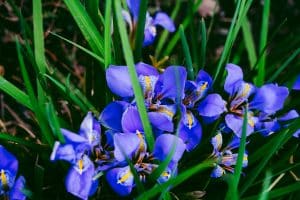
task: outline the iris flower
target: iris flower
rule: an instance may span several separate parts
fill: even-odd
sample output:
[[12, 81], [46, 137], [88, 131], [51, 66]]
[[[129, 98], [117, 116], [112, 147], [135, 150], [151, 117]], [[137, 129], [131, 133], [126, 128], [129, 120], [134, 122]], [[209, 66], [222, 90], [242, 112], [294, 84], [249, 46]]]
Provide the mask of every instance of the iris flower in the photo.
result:
[[227, 64], [226, 69], [228, 73], [225, 82], [224, 87], [225, 91], [229, 94], [229, 98], [227, 106], [228, 107], [228, 111], [225, 117], [225, 121], [227, 126], [239, 137], [241, 137], [242, 128], [243, 122], [243, 115], [246, 105], [248, 108], [248, 117], [247, 132], [247, 136], [251, 134], [254, 130], [255, 125], [259, 119], [255, 115], [256, 111], [259, 112], [263, 112], [269, 114], [273, 114], [282, 108], [285, 100], [288, 95], [288, 90], [286, 87], [282, 87], [275, 84], [268, 84], [264, 85], [260, 88], [257, 88], [250, 83], [245, 82], [243, 79], [243, 73], [240, 67], [236, 65], [232, 64]]
[[177, 164], [182, 156], [185, 150], [185, 145], [181, 139], [176, 136], [169, 134], [162, 134], [157, 138], [154, 146], [154, 150], [152, 154], [147, 152], [147, 148], [146, 143], [142, 134], [138, 131], [135, 133], [116, 133], [114, 136], [114, 142], [115, 146], [114, 155], [116, 159], [120, 162], [125, 162], [124, 166], [117, 167], [110, 170], [106, 173], [106, 178], [111, 187], [121, 196], [126, 196], [130, 194], [135, 186], [134, 176], [131, 170], [126, 161], [126, 157], [131, 160], [138, 176], [141, 182], [146, 182], [148, 177], [159, 165], [152, 161], [156, 160], [164, 161], [172, 150], [174, 149], [170, 163], [157, 180], [158, 183], [162, 183], [168, 180], [171, 176], [175, 176], [177, 171]]
[[[175, 30], [175, 26], [172, 20], [166, 13], [162, 12], [157, 12], [155, 16], [151, 17], [149, 13], [147, 11], [146, 16], [145, 26], [144, 33], [144, 37], [143, 46], [147, 46], [152, 44], [154, 41], [157, 34], [157, 26], [160, 26], [164, 28], [170, 32], [174, 32]], [[122, 14], [126, 22], [128, 23], [130, 31], [132, 37], [136, 31], [140, 5], [140, 0], [127, 0], [127, 4], [131, 15], [126, 11], [123, 10]]]
[[24, 188], [25, 183], [25, 179], [22, 175], [16, 180], [17, 173], [18, 169], [18, 160], [9, 152], [2, 146], [0, 144], [0, 156], [1, 160], [0, 165], [0, 198], [4, 196], [4, 199], [9, 198], [7, 199], [16, 200], [25, 200], [26, 196], [22, 193], [22, 189]]
[[[259, 132], [264, 136], [268, 136], [278, 131], [282, 128], [286, 127], [289, 123], [290, 121], [299, 117], [299, 115], [296, 110], [290, 110], [289, 112], [281, 116], [269, 115], [262, 113], [259, 118], [259, 122], [257, 123], [255, 129]], [[294, 133], [294, 137], [299, 137], [300, 129]]]
[[[223, 142], [223, 138], [221, 133], [219, 132], [216, 136], [211, 139], [211, 143], [213, 146], [213, 150], [212, 157], [214, 157], [216, 161], [215, 165], [216, 165], [211, 174], [211, 177], [216, 178], [223, 176], [227, 172], [233, 173], [234, 171], [234, 167], [232, 166], [235, 166], [237, 161], [238, 153], [233, 153], [232, 151], [237, 148], [238, 148], [240, 143], [240, 139], [239, 138], [235, 136], [232, 140], [226, 147], [222, 148]], [[246, 152], [243, 157], [243, 161], [242, 166], [245, 167], [248, 165], [248, 156]]]
[[187, 150], [190, 151], [194, 149], [199, 143], [201, 139], [202, 133], [202, 129], [200, 123], [194, 115], [195, 112], [200, 115], [206, 118], [216, 118], [220, 116], [224, 112], [225, 108], [225, 102], [219, 94], [212, 94], [206, 95], [211, 88], [212, 84], [212, 79], [210, 75], [203, 70], [200, 70], [197, 76], [195, 81], [186, 80], [185, 89], [185, 94], [182, 103], [184, 108], [182, 110], [182, 119], [179, 125], [180, 128], [179, 135], [184, 141], [187, 145]]
[[93, 195], [96, 190], [98, 186], [98, 181], [92, 179], [95, 174], [95, 168], [94, 163], [90, 160], [89, 156], [92, 152], [94, 147], [98, 146], [100, 143], [100, 134], [101, 132], [100, 125], [97, 121], [93, 116], [91, 112], [89, 112], [84, 119], [80, 127], [79, 134], [77, 134], [65, 129], [61, 129], [63, 135], [65, 139], [65, 144], [56, 141], [50, 158], [52, 161], [57, 160], [63, 160], [68, 161], [71, 165], [65, 181], [67, 191], [76, 196], [82, 199], [88, 199], [88, 195], [89, 196]]
[[[174, 128], [172, 121], [176, 111], [175, 99], [178, 98], [182, 99], [184, 94], [184, 86], [187, 74], [185, 68], [180, 66], [169, 66], [161, 75], [153, 66], [140, 62], [135, 65], [140, 85], [143, 91], [145, 104], [148, 111], [149, 120], [155, 129], [162, 131], [172, 132]], [[115, 66], [111, 65], [106, 72], [106, 77], [107, 83], [112, 92], [121, 98], [122, 101], [114, 102], [110, 104], [105, 108], [100, 117], [100, 121], [104, 121], [104, 125], [108, 125], [112, 128], [121, 131], [120, 120], [127, 119], [122, 115], [127, 113], [126, 109], [129, 105], [123, 101], [126, 101], [135, 107], [135, 102], [133, 90], [127, 66]], [[116, 117], [120, 121], [116, 123], [112, 121], [116, 121]], [[112, 111], [116, 115], [112, 117]]]

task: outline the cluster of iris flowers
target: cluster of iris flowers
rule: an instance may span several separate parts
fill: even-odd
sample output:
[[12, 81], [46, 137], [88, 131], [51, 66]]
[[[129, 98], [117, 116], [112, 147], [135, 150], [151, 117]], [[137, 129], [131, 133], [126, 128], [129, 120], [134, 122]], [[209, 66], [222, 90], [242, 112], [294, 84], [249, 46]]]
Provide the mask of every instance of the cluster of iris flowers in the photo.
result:
[[[99, 116], [94, 116], [90, 111], [85, 117], [77, 134], [65, 129], [61, 129], [66, 143], [55, 142], [50, 159], [53, 161], [60, 160], [68, 161], [71, 165], [65, 180], [66, 190], [81, 199], [87, 199], [98, 190], [100, 178], [103, 174], [111, 187], [119, 196], [129, 196], [136, 186], [138, 181], [142, 183], [153, 182], [151, 175], [158, 168], [160, 163], [168, 160], [167, 166], [161, 172], [154, 181], [161, 184], [176, 176], [178, 172], [178, 165], [184, 153], [188, 153], [194, 150], [201, 142], [202, 134], [202, 125], [217, 123], [217, 129], [211, 140], [212, 152], [209, 158], [214, 161], [214, 167], [211, 173], [211, 177], [218, 178], [229, 172], [233, 174], [238, 155], [237, 151], [241, 139], [245, 113], [247, 113], [247, 119], [246, 136], [259, 133], [266, 137], [278, 131], [289, 124], [291, 120], [300, 117], [295, 109], [281, 116], [276, 113], [281, 110], [289, 93], [286, 87], [271, 83], [258, 87], [243, 80], [243, 72], [239, 66], [232, 64], [226, 64], [227, 75], [224, 85], [224, 90], [227, 95], [223, 96], [213, 91], [213, 79], [206, 71], [200, 70], [195, 80], [187, 80], [187, 72], [183, 66], [169, 66], [162, 71], [153, 66], [141, 62], [134, 65], [144, 97], [144, 102], [155, 140], [154, 147], [151, 152], [145, 139], [144, 130], [137, 106], [133, 89], [127, 66], [109, 66], [106, 72], [107, 85], [116, 96], [115, 100], [105, 107]], [[26, 198], [22, 191], [26, 180], [21, 176], [16, 180], [18, 165], [17, 159], [3, 147], [0, 145], [0, 196], [21, 200]], [[160, 26], [171, 32], [175, 31], [175, 25], [166, 13], [158, 12], [153, 18], [146, 12], [146, 20], [143, 47], [152, 44], [156, 36], [156, 25]], [[130, 13], [124, 10], [122, 14], [129, 27], [130, 37], [134, 37], [139, 11], [139, 0], [126, 0]], [[242, 167], [247, 167], [248, 161], [247, 151], [243, 157]], [[298, 77], [293, 89], [300, 90], [300, 77]], [[231, 138], [228, 144], [223, 145], [223, 137]], [[294, 133], [294, 137], [299, 137], [300, 129]]]
[[[246, 136], [257, 133], [267, 136], [277, 131], [288, 124], [290, 120], [298, 117], [297, 111], [293, 110], [282, 116], [278, 116], [276, 112], [282, 109], [289, 92], [287, 88], [273, 84], [267, 84], [257, 88], [252, 84], [244, 81], [241, 68], [233, 64], [226, 64], [227, 76], [224, 83], [225, 97], [213, 92], [212, 85], [213, 85], [212, 76], [200, 69], [195, 81], [187, 80], [187, 72], [183, 66], [169, 66], [161, 73], [153, 66], [140, 62], [135, 65], [140, 85], [144, 95], [144, 102], [155, 139], [153, 152], [148, 149], [144, 134], [144, 130], [138, 110], [127, 66], [109, 66], [106, 72], [107, 85], [116, 96], [116, 100], [105, 107], [99, 117], [95, 117], [90, 111], [82, 122], [78, 134], [62, 129], [66, 142], [62, 144], [56, 141], [50, 160], [65, 160], [71, 163], [71, 167], [66, 178], [66, 185], [67, 191], [85, 200], [96, 191], [99, 184], [99, 174], [105, 175], [107, 181], [113, 190], [121, 196], [128, 196], [136, 186], [136, 175], [143, 184], [150, 180], [150, 176], [167, 157], [171, 155], [169, 163], [155, 181], [159, 184], [163, 183], [176, 176], [178, 172], [177, 166], [184, 153], [192, 152], [200, 143], [202, 136], [202, 124], [211, 124], [217, 121], [219, 125], [215, 134], [211, 139], [212, 153], [209, 158], [214, 160], [215, 166], [211, 173], [211, 177], [218, 178], [229, 172], [233, 173], [237, 158], [237, 150], [241, 139], [245, 109], [248, 115]], [[223, 145], [223, 136], [232, 138], [228, 145]], [[245, 152], [242, 166], [246, 167], [248, 163], [248, 156]], [[299, 130], [293, 135], [298, 136]]]

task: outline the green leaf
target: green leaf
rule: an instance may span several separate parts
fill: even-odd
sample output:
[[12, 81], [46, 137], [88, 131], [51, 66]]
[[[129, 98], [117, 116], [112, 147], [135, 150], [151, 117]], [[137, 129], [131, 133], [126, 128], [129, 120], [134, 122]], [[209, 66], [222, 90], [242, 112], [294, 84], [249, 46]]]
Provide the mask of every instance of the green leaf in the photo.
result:
[[80, 29], [85, 38], [89, 44], [94, 53], [95, 53], [100, 57], [104, 55], [104, 51], [103, 44], [104, 43], [103, 38], [100, 34], [82, 5], [81, 5], [80, 1], [75, 0], [64, 0], [64, 2], [70, 11], [73, 17]]
[[171, 186], [174, 187], [175, 187], [189, 178], [198, 173], [208, 168], [210, 168], [214, 166], [214, 161], [207, 160], [202, 163], [199, 164], [186, 170], [177, 176], [169, 179], [168, 181], [162, 184], [156, 184], [155, 186], [141, 194], [136, 199], [138, 200], [155, 198], [154, 197]]
[[268, 189], [270, 185], [271, 179], [272, 174], [271, 173], [270, 171], [267, 171], [265, 177], [263, 184], [263, 186], [262, 191], [260, 195], [259, 200], [268, 200], [268, 193], [269, 193]]
[[31, 142], [28, 141], [23, 138], [18, 138], [20, 137], [13, 136], [8, 133], [6, 133], [0, 132], [0, 140], [2, 140], [16, 143], [22, 145], [23, 145], [30, 148], [35, 150], [40, 151], [50, 150], [50, 146], [42, 144], [38, 144]]
[[18, 102], [30, 109], [33, 110], [33, 107], [27, 94], [26, 94], [18, 88], [4, 78], [5, 77], [0, 76], [0, 89], [16, 100]]
[[36, 163], [34, 169], [34, 189], [35, 187], [33, 198], [34, 200], [38, 200], [43, 199], [42, 196], [42, 192], [44, 184], [44, 170], [45, 172], [44, 168]]
[[258, 63], [258, 74], [254, 81], [257, 86], [259, 86], [263, 85], [265, 77], [265, 71], [266, 59], [266, 55], [265, 48], [267, 44], [268, 26], [269, 22], [270, 6], [270, 0], [265, 0], [264, 3], [263, 13], [261, 31], [260, 42], [259, 51], [262, 55]]
[[74, 46], [86, 53], [91, 56], [97, 60], [101, 63], [104, 64], [104, 62], [103, 58], [97, 55], [91, 51], [76, 43], [64, 37], [53, 32], [51, 32], [49, 33], [61, 39]]
[[200, 65], [202, 69], [204, 69], [206, 62], [206, 51], [207, 39], [206, 28], [205, 21], [202, 17], [201, 24], [201, 43], [200, 60]]
[[21, 72], [23, 77], [25, 86], [28, 93], [31, 104], [33, 106], [33, 110], [36, 116], [39, 123], [40, 129], [41, 127], [41, 133], [44, 137], [50, 146], [51, 146], [54, 144], [54, 140], [52, 135], [48, 128], [47, 121], [44, 116], [41, 108], [39, 107], [40, 105], [37, 100], [36, 96], [35, 96], [33, 88], [30, 82], [29, 76], [24, 63], [23, 57], [21, 52], [21, 48], [18, 40], [16, 40], [16, 45], [19, 63], [20, 63]]
[[[194, 18], [194, 14], [198, 11], [198, 8], [202, 2], [202, 0], [196, 0], [195, 4], [194, 2], [193, 10], [184, 20], [182, 24], [182, 25], [185, 30], [190, 23], [191, 23]], [[168, 56], [173, 50], [177, 43], [180, 38], [180, 34], [179, 31], [177, 31], [170, 41], [169, 41], [165, 51], [163, 54], [164, 56]]]
[[242, 28], [244, 41], [246, 50], [247, 50], [249, 62], [250, 63], [250, 67], [252, 70], [255, 65], [257, 60], [257, 56], [256, 54], [254, 41], [249, 21], [247, 17], [245, 17], [242, 23]]
[[183, 49], [185, 55], [187, 68], [188, 75], [188, 79], [190, 80], [194, 80], [194, 71], [193, 67], [192, 60], [190, 53], [190, 52], [186, 38], [184, 31], [184, 29], [182, 25], [180, 25], [179, 30], [182, 43]]
[[144, 31], [145, 27], [146, 15], [147, 10], [148, 0], [143, 0], [138, 3], [140, 3], [139, 7], [138, 24], [137, 22], [136, 36], [134, 42], [134, 50], [135, 60], [136, 62], [140, 60], [142, 51], [142, 47], [144, 38]]
[[141, 87], [140, 86], [135, 68], [132, 51], [131, 50], [126, 29], [124, 22], [124, 20], [121, 13], [122, 12], [121, 3], [118, 1], [114, 1], [115, 11], [116, 16], [122, 43], [123, 51], [128, 68], [134, 92], [135, 98], [140, 116], [141, 118], [145, 134], [145, 137], [151, 152], [153, 150], [154, 142], [154, 138], [152, 134], [152, 129], [150, 124], [149, 121], [144, 102], [144, 98]]
[[111, 41], [112, 43], [111, 34], [111, 26], [112, 18], [111, 14], [112, 8], [112, 0], [108, 0], [106, 1], [105, 14], [105, 18], [104, 35], [104, 47], [105, 51], [104, 52], [104, 56], [105, 68], [106, 68], [110, 65], [108, 64], [112, 64], [111, 61], [112, 61], [111, 54]]

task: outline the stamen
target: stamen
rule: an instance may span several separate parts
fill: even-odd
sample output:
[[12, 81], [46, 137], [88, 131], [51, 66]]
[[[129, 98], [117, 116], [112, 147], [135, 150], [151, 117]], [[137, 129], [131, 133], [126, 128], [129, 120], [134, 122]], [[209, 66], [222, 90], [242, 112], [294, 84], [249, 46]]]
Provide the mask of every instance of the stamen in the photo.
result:
[[146, 91], [147, 92], [151, 91], [152, 89], [151, 82], [151, 78], [148, 76], [144, 76], [145, 85]]
[[242, 92], [241, 97], [243, 97], [247, 96], [251, 88], [250, 85], [251, 84], [245, 83], [245, 87], [244, 87]]

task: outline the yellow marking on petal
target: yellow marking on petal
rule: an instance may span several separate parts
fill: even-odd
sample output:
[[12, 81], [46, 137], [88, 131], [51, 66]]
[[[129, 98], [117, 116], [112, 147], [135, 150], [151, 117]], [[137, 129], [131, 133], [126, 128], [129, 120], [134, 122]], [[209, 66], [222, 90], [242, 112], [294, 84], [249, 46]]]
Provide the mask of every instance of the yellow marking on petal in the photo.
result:
[[247, 96], [251, 88], [250, 85], [251, 84], [245, 83], [245, 87], [243, 89], [241, 96], [243, 97]]
[[133, 176], [132, 175], [130, 170], [126, 170], [128, 171], [116, 182], [119, 184], [123, 183], [129, 179], [131, 177], [129, 176]]
[[187, 113], [187, 116], [188, 128], [191, 129], [194, 121], [193, 118], [192, 114], [191, 113]]
[[160, 112], [166, 114], [168, 117], [173, 118], [174, 114], [173, 112], [168, 109], [164, 107], [159, 107], [158, 112]]
[[219, 133], [215, 136], [217, 142], [217, 146], [218, 150], [220, 150], [222, 146], [222, 135], [223, 134]]
[[0, 173], [2, 175], [0, 176], [1, 178], [2, 185], [7, 185], [7, 180], [4, 170], [2, 169]]
[[140, 139], [139, 150], [139, 151], [143, 151], [145, 148], [144, 139], [142, 134], [140, 134], [142, 133], [137, 130], [136, 133], [139, 139]]
[[149, 76], [145, 76], [144, 78], [146, 90], [148, 92], [152, 90], [151, 82], [151, 78]]
[[205, 88], [206, 90], [208, 86], [208, 82], [205, 82], [200, 88], [201, 91], [205, 90]]
[[170, 173], [168, 171], [164, 171], [161, 176], [164, 177], [170, 178], [168, 177], [170, 177]]
[[83, 160], [84, 159], [80, 159], [78, 162], [78, 166], [80, 171], [81, 174], [82, 172], [84, 167]]
[[249, 118], [251, 119], [248, 119], [248, 124], [252, 127], [254, 127], [255, 123], [253, 119]]

